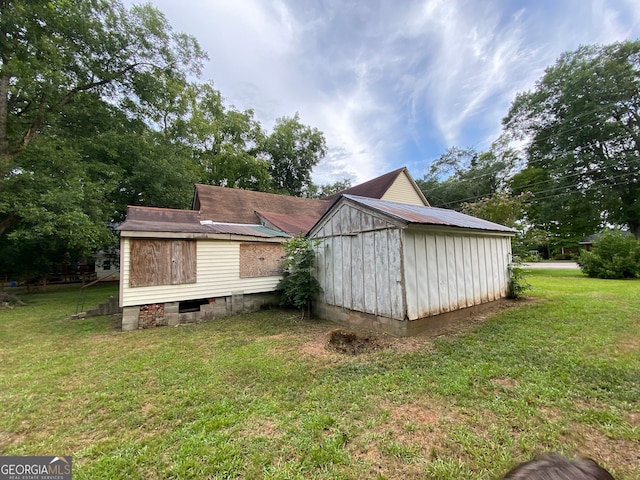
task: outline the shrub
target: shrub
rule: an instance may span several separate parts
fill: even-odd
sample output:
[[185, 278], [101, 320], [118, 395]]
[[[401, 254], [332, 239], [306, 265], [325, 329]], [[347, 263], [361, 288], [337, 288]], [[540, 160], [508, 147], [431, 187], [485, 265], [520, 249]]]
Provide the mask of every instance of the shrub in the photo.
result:
[[635, 278], [640, 278], [640, 243], [629, 235], [624, 235], [618, 230], [611, 232], [605, 232], [596, 243], [594, 243], [592, 252], [582, 251], [577, 261], [583, 272], [590, 277], [610, 279]]
[[314, 296], [321, 292], [321, 288], [319, 283], [313, 275], [313, 269], [315, 261], [315, 250], [316, 242], [302, 236], [296, 236], [282, 244], [285, 251], [285, 258], [283, 262], [284, 275], [277, 288], [281, 296], [281, 304], [301, 309], [306, 308], [310, 316], [311, 308], [311, 302]]
[[508, 286], [508, 290], [507, 294], [508, 298], [515, 299], [523, 297], [532, 287], [528, 282], [526, 278], [526, 270], [522, 267], [522, 262], [519, 258], [514, 256], [513, 261], [508, 266], [509, 279]]

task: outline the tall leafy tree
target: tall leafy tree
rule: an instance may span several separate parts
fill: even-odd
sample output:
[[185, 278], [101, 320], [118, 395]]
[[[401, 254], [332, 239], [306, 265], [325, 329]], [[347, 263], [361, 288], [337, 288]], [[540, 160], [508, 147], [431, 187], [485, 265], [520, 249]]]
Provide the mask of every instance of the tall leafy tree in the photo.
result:
[[533, 217], [542, 228], [552, 231], [572, 219], [578, 223], [567, 235], [590, 234], [600, 224], [605, 222], [627, 226], [636, 238], [640, 239], [640, 41], [628, 41], [604, 46], [584, 46], [572, 52], [565, 53], [549, 68], [531, 91], [518, 94], [503, 122], [507, 131], [525, 141], [528, 165], [525, 175], [530, 176], [534, 181], [519, 179], [517, 190], [531, 189], [536, 195], [534, 201], [542, 205]]
[[504, 188], [506, 179], [512, 168], [516, 159], [512, 151], [503, 147], [502, 143], [498, 140], [489, 151], [479, 152], [472, 148], [451, 147], [442, 155], [432, 163], [428, 172], [424, 177], [416, 182], [432, 206], [460, 210], [465, 202], [472, 203], [486, 197], [492, 196]]
[[326, 154], [326, 141], [322, 132], [317, 129], [302, 124], [297, 113], [291, 118], [279, 118], [272, 132], [265, 140], [264, 150], [270, 163], [269, 169], [273, 184], [276, 190], [295, 196], [303, 196], [305, 191], [311, 186], [311, 170]]
[[[82, 93], [92, 93], [123, 107], [133, 107], [153, 103], [163, 93], [163, 87], [168, 79], [184, 80], [188, 74], [199, 72], [204, 54], [193, 37], [173, 32], [162, 13], [149, 5], [134, 6], [128, 11], [119, 0], [1, 0], [0, 5], [0, 190], [18, 172], [16, 161], [70, 106]], [[20, 221], [21, 217], [4, 210], [0, 215], [0, 233]]]

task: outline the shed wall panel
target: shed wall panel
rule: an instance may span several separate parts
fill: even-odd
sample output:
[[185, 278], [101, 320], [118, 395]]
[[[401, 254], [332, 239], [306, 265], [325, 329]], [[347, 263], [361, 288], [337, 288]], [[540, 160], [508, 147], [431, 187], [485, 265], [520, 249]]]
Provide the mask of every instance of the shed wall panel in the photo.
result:
[[[509, 237], [465, 234], [456, 235], [407, 230], [404, 234], [406, 246], [404, 256], [405, 282], [416, 286], [406, 290], [406, 306], [408, 318], [412, 320], [475, 305], [506, 296], [508, 278], [506, 269], [511, 251]], [[478, 291], [483, 284], [485, 289], [483, 293]], [[411, 244], [413, 250], [408, 249]], [[421, 246], [424, 245], [424, 253]]]
[[390, 283], [389, 291], [391, 307], [391, 318], [400, 319], [405, 319], [403, 277], [402, 253], [403, 249], [401, 238], [401, 231], [398, 229], [391, 229], [386, 231], [388, 232], [388, 244]]
[[387, 317], [391, 317], [390, 287], [389, 278], [390, 270], [388, 251], [387, 229], [374, 232], [374, 255], [376, 286], [376, 314]]
[[351, 259], [352, 260], [351, 267], [352, 300], [350, 309], [351, 308], [358, 311], [364, 311], [364, 280], [365, 276], [364, 271], [364, 255], [363, 238], [361, 234], [350, 238], [352, 248]]
[[332, 255], [332, 262], [334, 293], [333, 303], [339, 305], [343, 305], [344, 294], [343, 267], [342, 267], [344, 259], [343, 254], [342, 236], [334, 236], [332, 239], [333, 250]]
[[[411, 269], [411, 268], [406, 271], [405, 278], [405, 291], [408, 298], [415, 298], [419, 301], [410, 305], [410, 309], [407, 313], [409, 316], [418, 315], [420, 307], [418, 304], [422, 297], [418, 293], [419, 289], [418, 284], [420, 276], [419, 269]], [[417, 263], [416, 258], [419, 257], [420, 248], [417, 243], [420, 243], [421, 238], [414, 236], [409, 236], [405, 239], [404, 250], [404, 254], [406, 265], [413, 265]]]
[[347, 308], [352, 308], [353, 301], [352, 298], [352, 274], [351, 270], [352, 266], [351, 249], [351, 241], [353, 237], [349, 236], [341, 236], [342, 248], [342, 266], [343, 300], [343, 305]]
[[[442, 312], [440, 306], [441, 305], [438, 275], [438, 266], [436, 242], [436, 236], [432, 234], [418, 235], [418, 237], [423, 237], [425, 241], [425, 249], [427, 253], [427, 258], [426, 262], [427, 266], [426, 273], [426, 277], [420, 278], [419, 283], [421, 287], [420, 294], [426, 293], [429, 300], [429, 304], [425, 311], [421, 311], [421, 316], [434, 315]], [[407, 264], [405, 268], [411, 268]], [[410, 317], [413, 318], [420, 318], [418, 317]]]
[[367, 313], [376, 314], [377, 305], [376, 304], [376, 284], [375, 251], [374, 232], [367, 232], [362, 234], [363, 242], [363, 257], [364, 289], [364, 298], [363, 311]]

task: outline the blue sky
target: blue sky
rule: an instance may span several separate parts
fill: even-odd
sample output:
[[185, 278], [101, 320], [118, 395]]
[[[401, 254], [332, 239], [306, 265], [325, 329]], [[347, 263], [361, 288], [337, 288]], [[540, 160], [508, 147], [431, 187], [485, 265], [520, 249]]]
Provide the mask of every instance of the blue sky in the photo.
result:
[[324, 132], [329, 149], [327, 157], [314, 169], [313, 180], [321, 184], [348, 178], [355, 184], [405, 165], [415, 178], [421, 178], [432, 161], [452, 146], [486, 148], [500, 135], [502, 121], [516, 93], [529, 90], [561, 53], [585, 44], [603, 44], [640, 37], [640, 7], [637, 0], [325, 0], [151, 0], [164, 13], [175, 30], [194, 35], [209, 55], [201, 80], [212, 80], [229, 105], [242, 109], [252, 108], [262, 125], [270, 130], [276, 118], [300, 113], [301, 121]]

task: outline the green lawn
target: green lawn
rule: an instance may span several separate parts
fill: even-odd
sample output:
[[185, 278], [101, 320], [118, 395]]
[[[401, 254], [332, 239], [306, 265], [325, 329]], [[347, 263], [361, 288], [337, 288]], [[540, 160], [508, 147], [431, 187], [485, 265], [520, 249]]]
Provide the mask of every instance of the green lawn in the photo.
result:
[[[351, 357], [325, 349], [332, 323], [302, 321], [292, 312], [271, 311], [190, 325], [120, 333], [111, 317], [72, 321], [78, 289], [60, 288], [21, 297], [28, 305], [0, 311], [0, 453], [4, 455], [73, 455], [75, 479], [222, 478], [363, 478], [495, 479], [515, 463], [547, 450], [591, 456], [611, 470], [619, 480], [640, 478], [640, 281], [592, 280], [575, 271], [534, 271], [532, 300], [437, 337], [388, 340], [389, 348]], [[89, 305], [116, 293], [114, 287], [97, 287], [89, 292]]]

